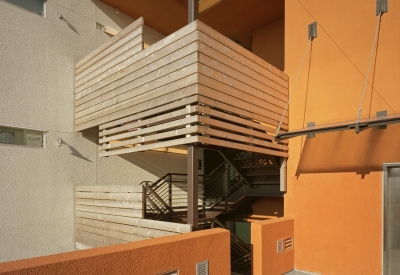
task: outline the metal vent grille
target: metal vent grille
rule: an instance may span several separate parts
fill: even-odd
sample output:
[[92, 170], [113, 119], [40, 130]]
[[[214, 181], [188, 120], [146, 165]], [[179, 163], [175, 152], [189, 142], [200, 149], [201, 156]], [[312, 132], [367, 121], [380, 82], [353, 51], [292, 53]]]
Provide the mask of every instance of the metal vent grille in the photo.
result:
[[293, 237], [289, 237], [291, 238], [286, 238], [284, 241], [284, 250], [288, 250], [293, 248]]
[[283, 240], [278, 240], [277, 243], [277, 253], [282, 253], [284, 250]]
[[208, 261], [202, 261], [204, 262], [200, 262], [196, 264], [196, 275], [207, 275], [209, 274], [208, 269]]

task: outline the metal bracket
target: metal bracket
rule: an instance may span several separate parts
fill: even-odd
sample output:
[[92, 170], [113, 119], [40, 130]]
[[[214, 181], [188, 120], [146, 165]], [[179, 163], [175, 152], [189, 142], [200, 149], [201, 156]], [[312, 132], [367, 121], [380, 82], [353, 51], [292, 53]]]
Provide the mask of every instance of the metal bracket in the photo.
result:
[[382, 12], [382, 14], [388, 12], [388, 0], [376, 0], [376, 14], [377, 16], [381, 14]]
[[[383, 111], [379, 111], [376, 113], [377, 117], [386, 117], [387, 115], [387, 111], [385, 110]], [[379, 125], [381, 126], [377, 126], [376, 129], [378, 130], [387, 129], [387, 125]]]
[[[307, 123], [307, 128], [314, 127], [315, 126], [315, 122], [311, 122]], [[315, 134], [307, 134], [307, 138], [314, 138], [315, 136]]]
[[315, 22], [308, 25], [308, 40], [314, 40], [312, 39], [317, 38], [317, 22]]

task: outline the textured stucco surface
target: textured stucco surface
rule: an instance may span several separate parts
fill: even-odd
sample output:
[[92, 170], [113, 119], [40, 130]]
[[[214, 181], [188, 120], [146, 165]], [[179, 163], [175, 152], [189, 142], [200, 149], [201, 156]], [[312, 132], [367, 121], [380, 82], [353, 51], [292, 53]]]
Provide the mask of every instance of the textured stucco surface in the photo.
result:
[[264, 221], [260, 221], [252, 222], [251, 227], [251, 240], [253, 255], [253, 275], [281, 275], [294, 269], [294, 244], [293, 248], [277, 254], [277, 241], [292, 237], [294, 236], [294, 220], [287, 218], [278, 218]]
[[[382, 163], [387, 162], [400, 162], [400, 125], [392, 124], [385, 130], [369, 129], [357, 134], [352, 130], [320, 134], [314, 138], [298, 137], [289, 141], [289, 157], [287, 169], [288, 183], [285, 199], [285, 217], [295, 218], [295, 268], [319, 274], [337, 274], [370, 275], [382, 274]], [[307, 44], [307, 25], [313, 22], [318, 21], [318, 36], [309, 48], [290, 105], [290, 130], [306, 127], [307, 123], [314, 121], [316, 125], [352, 120], [356, 122], [378, 19], [375, 13], [376, 1], [353, 1], [339, 0], [335, 1], [289, 0], [285, 2], [285, 71], [289, 76], [292, 88]], [[390, 1], [389, 12], [384, 14], [381, 21], [378, 47], [375, 49], [363, 105], [361, 118], [375, 117], [377, 111], [387, 110], [388, 114], [400, 113], [399, 81], [400, 67], [400, 53], [398, 46], [400, 42], [400, 1]]]
[[[133, 19], [121, 13], [117, 14], [114, 9], [97, 0], [52, 0], [47, 2], [47, 17], [45, 18], [0, 0], [0, 23], [2, 27], [0, 34], [0, 100], [1, 104], [0, 117], [0, 125], [41, 129], [47, 131], [47, 145], [45, 149], [35, 149], [23, 147], [0, 145], [0, 262], [70, 251], [74, 250], [74, 185], [117, 184], [136, 184], [144, 180], [155, 180], [159, 175], [146, 167], [119, 157], [99, 158], [97, 146], [93, 138], [74, 132], [74, 66], [77, 61], [109, 39], [109, 36], [96, 29], [96, 22], [119, 30], [131, 23]], [[153, 170], [165, 170], [160, 162], [153, 165]], [[57, 145], [57, 138], [62, 138], [65, 143], [60, 149]], [[57, 18], [58, 13], [62, 14], [63, 20]], [[168, 161], [170, 169], [175, 163]]]
[[101, 248], [98, 248], [55, 255], [0, 264], [0, 274], [6, 275], [40, 274], [46, 275], [63, 274], [94, 274], [98, 275], [105, 274], [136, 274], [145, 275], [164, 274], [170, 271], [179, 269], [179, 274], [190, 275], [196, 275], [196, 263], [206, 261], [208, 261], [210, 275], [226, 275], [230, 274], [230, 256], [228, 252], [230, 245], [230, 236], [229, 231], [222, 229], [212, 229], [208, 230], [188, 233], [180, 235], [170, 236]]

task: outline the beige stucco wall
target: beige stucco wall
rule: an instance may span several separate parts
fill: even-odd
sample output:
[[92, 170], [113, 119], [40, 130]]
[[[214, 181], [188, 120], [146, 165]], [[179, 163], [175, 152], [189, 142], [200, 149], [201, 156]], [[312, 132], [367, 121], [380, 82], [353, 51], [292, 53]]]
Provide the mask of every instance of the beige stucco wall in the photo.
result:
[[[2, 27], [0, 34], [0, 125], [41, 129], [47, 131], [47, 149], [37, 149], [0, 145], [0, 262], [70, 251], [74, 249], [74, 202], [73, 191], [75, 185], [106, 184], [135, 184], [145, 180], [155, 180], [159, 175], [154, 170], [165, 170], [174, 165], [181, 168], [183, 161], [166, 161], [171, 166], [164, 168], [160, 162], [152, 165], [153, 170], [140, 166], [120, 157], [99, 158], [97, 146], [93, 138], [74, 132], [74, 66], [77, 61], [109, 39], [108, 35], [95, 28], [97, 22], [118, 30], [128, 25], [133, 19], [121, 13], [117, 14], [114, 9], [97, 0], [49, 0], [47, 4], [47, 17], [45, 18], [7, 3], [0, 1], [0, 23]], [[57, 145], [58, 137], [66, 143], [60, 149]], [[57, 18], [58, 13], [62, 14], [63, 20]]]

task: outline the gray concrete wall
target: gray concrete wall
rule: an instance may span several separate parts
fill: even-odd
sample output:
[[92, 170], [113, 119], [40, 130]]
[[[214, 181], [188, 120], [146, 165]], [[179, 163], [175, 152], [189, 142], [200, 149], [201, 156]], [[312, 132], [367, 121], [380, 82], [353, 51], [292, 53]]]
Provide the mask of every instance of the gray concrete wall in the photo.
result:
[[[119, 157], [99, 158], [97, 146], [92, 137], [74, 132], [74, 66], [77, 61], [109, 39], [108, 35], [96, 29], [96, 22], [120, 30], [134, 20], [121, 13], [117, 14], [114, 9], [97, 0], [49, 0], [47, 4], [47, 14], [45, 18], [2, 1], [0, 1], [0, 23], [2, 27], [0, 34], [0, 125], [8, 125], [17, 127], [42, 129], [46, 131], [47, 145], [45, 149], [0, 145], [0, 262], [70, 251], [74, 250], [74, 186], [96, 184], [136, 184], [144, 180], [156, 180], [158, 175], [154, 170], [165, 170], [171, 167], [162, 167], [162, 162], [151, 164], [153, 170], [147, 168], [143, 165], [135, 165], [132, 161]], [[171, 162], [182, 171], [182, 156], [178, 162]], [[58, 137], [66, 143], [62, 147], [58, 147]], [[63, 14], [63, 21], [56, 17], [58, 13]]]

